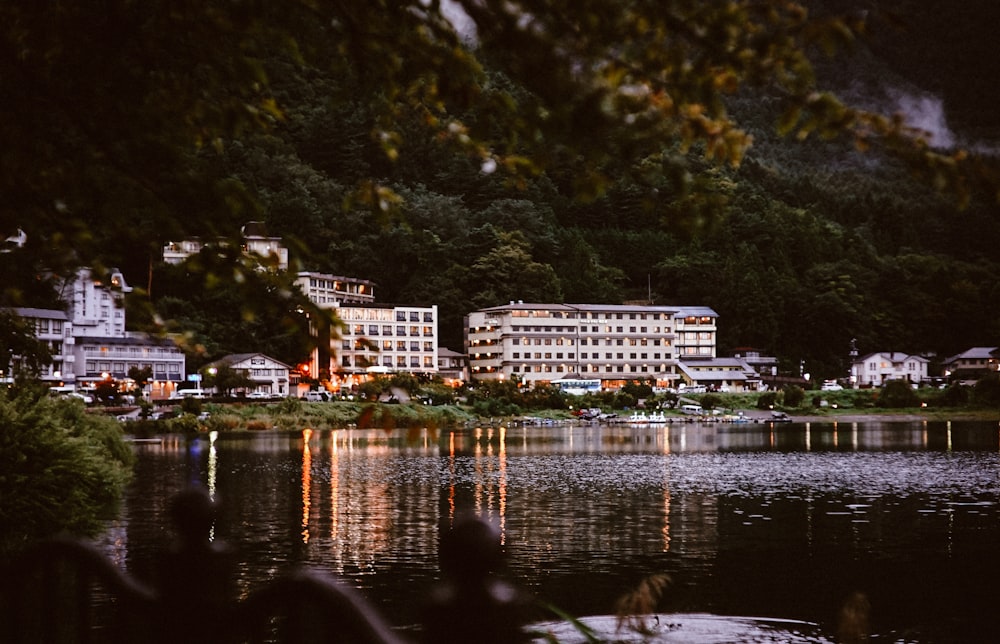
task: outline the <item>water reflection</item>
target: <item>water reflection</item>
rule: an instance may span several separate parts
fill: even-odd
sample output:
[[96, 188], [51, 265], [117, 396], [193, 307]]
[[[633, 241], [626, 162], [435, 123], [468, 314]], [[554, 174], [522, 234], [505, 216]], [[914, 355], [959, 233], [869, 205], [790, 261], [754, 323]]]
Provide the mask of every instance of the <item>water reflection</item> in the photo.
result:
[[348, 579], [403, 625], [415, 620], [413, 598], [437, 578], [437, 536], [468, 510], [486, 516], [499, 527], [516, 582], [576, 615], [608, 613], [617, 598], [641, 577], [667, 571], [675, 580], [666, 608], [832, 622], [839, 600], [860, 588], [876, 605], [875, 627], [884, 635], [914, 629], [989, 627], [977, 610], [988, 608], [973, 584], [995, 584], [1000, 564], [994, 549], [1000, 533], [1000, 431], [995, 423], [825, 423], [770, 425], [683, 424], [652, 426], [503, 427], [415, 433], [355, 429], [209, 436], [190, 441], [174, 436], [160, 445], [137, 445], [140, 467], [122, 519], [113, 534], [116, 551], [126, 550], [127, 567], [140, 574], [152, 551], [165, 544], [166, 501], [194, 477], [223, 501], [216, 533], [241, 553], [240, 587], [244, 593], [293, 564], [314, 565]]

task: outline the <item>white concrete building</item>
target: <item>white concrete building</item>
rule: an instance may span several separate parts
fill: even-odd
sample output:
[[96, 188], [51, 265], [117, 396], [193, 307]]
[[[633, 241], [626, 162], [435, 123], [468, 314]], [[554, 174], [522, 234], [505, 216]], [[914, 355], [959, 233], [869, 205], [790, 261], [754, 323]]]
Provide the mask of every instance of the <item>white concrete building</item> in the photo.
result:
[[132, 290], [126, 282], [121, 272], [112, 268], [108, 275], [99, 275], [89, 268], [80, 268], [74, 276], [57, 282], [57, 291], [61, 300], [65, 303], [68, 320], [72, 327], [74, 337], [125, 337], [125, 315], [124, 296]]
[[44, 382], [53, 386], [75, 383], [74, 360], [74, 345], [75, 341], [72, 331], [72, 325], [65, 312], [58, 310], [31, 308], [14, 308], [9, 310], [16, 316], [33, 325], [36, 339], [47, 344], [51, 357], [51, 363], [42, 368], [39, 378]]
[[365, 304], [374, 303], [375, 297], [375, 284], [367, 280], [314, 272], [298, 272], [295, 283], [308, 298], [312, 302], [323, 308], [330, 308], [339, 303], [356, 303]]
[[[578, 374], [580, 378], [602, 380], [602, 388], [617, 388], [629, 380], [654, 379], [659, 387], [674, 386], [678, 378], [675, 316], [679, 307], [632, 305], [554, 304], [513, 302], [506, 305], [477, 310], [466, 316], [465, 331], [465, 348], [469, 358], [471, 379], [519, 379], [529, 384], [553, 382], [571, 374]], [[714, 312], [710, 315], [705, 310], [705, 317], [711, 317], [712, 324], [699, 325], [699, 330], [714, 330]], [[714, 337], [704, 341], [707, 347], [715, 347]]]
[[718, 314], [709, 307], [697, 306], [679, 306], [674, 316], [676, 340], [676, 355], [681, 361], [690, 358], [711, 358], [717, 356], [717, 324]]
[[328, 370], [331, 385], [336, 388], [357, 386], [375, 374], [408, 373], [432, 376], [437, 374], [438, 310], [436, 305], [428, 307], [369, 304], [335, 304], [329, 307], [343, 323], [343, 328], [338, 329], [339, 337], [332, 337], [328, 350], [314, 349], [309, 372], [319, 375]]
[[110, 378], [116, 381], [127, 380], [131, 369], [149, 369], [152, 374], [152, 380], [149, 385], [150, 395], [154, 398], [167, 398], [185, 378], [186, 358], [180, 348], [171, 339], [150, 337], [144, 334], [128, 333], [118, 337], [95, 337], [89, 336], [77, 337], [75, 341], [75, 364], [76, 380], [78, 384], [91, 384]]
[[265, 223], [260, 222], [249, 222], [240, 229], [243, 239], [242, 251], [248, 255], [256, 257], [263, 264], [270, 268], [282, 271], [288, 270], [289, 264], [288, 250], [280, 237], [273, 237], [268, 234]]
[[[244, 254], [257, 260], [260, 264], [276, 270], [288, 270], [289, 264], [288, 250], [281, 238], [268, 235], [265, 225], [261, 222], [249, 222], [241, 228], [241, 249]], [[229, 240], [222, 238], [209, 241], [194, 237], [176, 241], [169, 241], [164, 244], [161, 257], [166, 264], [180, 264], [189, 257], [200, 252], [204, 248], [211, 245], [222, 246], [228, 244]]]
[[186, 360], [183, 353], [172, 340], [125, 331], [124, 295], [131, 291], [120, 271], [113, 268], [107, 276], [102, 276], [87, 268], [81, 268], [73, 277], [57, 282], [57, 290], [67, 310], [22, 308], [14, 310], [19, 316], [33, 321], [38, 339], [49, 342], [54, 362], [42, 377], [44, 381], [57, 385], [64, 384], [85, 387], [109, 378], [118, 381], [126, 380], [131, 369], [149, 369], [153, 379], [149, 388], [153, 397], [167, 397], [185, 377]]

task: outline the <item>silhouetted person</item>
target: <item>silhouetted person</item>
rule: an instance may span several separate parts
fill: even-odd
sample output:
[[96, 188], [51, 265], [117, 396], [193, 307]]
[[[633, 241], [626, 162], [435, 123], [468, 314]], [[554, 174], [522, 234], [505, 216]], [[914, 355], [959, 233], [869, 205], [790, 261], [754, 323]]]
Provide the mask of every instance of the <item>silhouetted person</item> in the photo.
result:
[[868, 640], [871, 605], [866, 595], [860, 592], [854, 592], [847, 599], [842, 606], [838, 616], [838, 641], [844, 644], [859, 644]]
[[439, 559], [443, 580], [432, 592], [426, 608], [422, 641], [428, 644], [476, 643], [481, 644], [503, 644], [529, 641], [524, 629], [526, 612], [525, 597], [512, 585], [495, 577], [503, 560], [499, 534], [492, 525], [478, 517], [467, 517], [457, 521], [452, 530], [442, 536], [439, 549]]
[[158, 591], [164, 608], [159, 636], [164, 642], [219, 642], [225, 640], [226, 624], [234, 597], [231, 555], [227, 547], [211, 539], [211, 531], [216, 518], [217, 505], [204, 488], [192, 487], [177, 495], [171, 503], [170, 515], [177, 533], [177, 540], [172, 548], [162, 554], [159, 564]]

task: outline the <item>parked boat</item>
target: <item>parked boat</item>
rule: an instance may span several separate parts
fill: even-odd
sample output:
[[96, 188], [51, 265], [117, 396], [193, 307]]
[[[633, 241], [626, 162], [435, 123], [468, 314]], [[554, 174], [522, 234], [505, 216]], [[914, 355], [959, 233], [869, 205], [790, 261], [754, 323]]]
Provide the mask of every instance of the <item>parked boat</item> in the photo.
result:
[[667, 420], [663, 412], [655, 412], [648, 415], [644, 412], [633, 412], [625, 421], [631, 424], [637, 424], [666, 423]]

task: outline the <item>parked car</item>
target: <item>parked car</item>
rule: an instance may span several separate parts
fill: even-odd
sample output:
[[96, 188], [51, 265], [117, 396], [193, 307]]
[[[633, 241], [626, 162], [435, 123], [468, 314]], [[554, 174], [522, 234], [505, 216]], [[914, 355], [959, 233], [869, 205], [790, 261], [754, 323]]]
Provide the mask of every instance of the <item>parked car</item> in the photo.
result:
[[209, 397], [205, 390], [201, 389], [181, 389], [175, 391], [170, 395], [170, 399], [179, 399], [192, 398], [203, 399]]
[[825, 381], [821, 386], [821, 391], [840, 391], [844, 389], [840, 384], [835, 381]]

